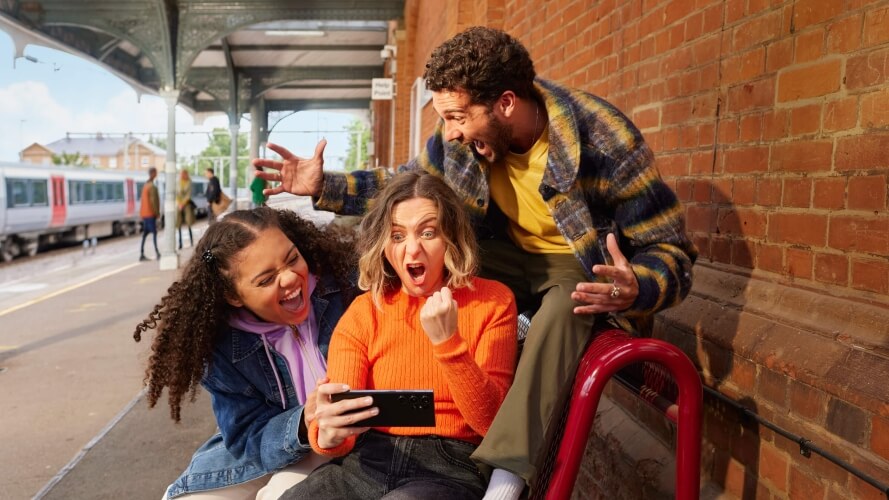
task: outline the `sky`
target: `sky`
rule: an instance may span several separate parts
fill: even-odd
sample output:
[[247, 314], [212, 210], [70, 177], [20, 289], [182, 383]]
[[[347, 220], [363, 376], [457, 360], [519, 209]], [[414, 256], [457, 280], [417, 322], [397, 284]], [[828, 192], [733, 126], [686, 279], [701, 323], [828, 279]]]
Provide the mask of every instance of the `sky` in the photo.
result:
[[[22, 58], [14, 60], [15, 52], [10, 36], [0, 29], [0, 162], [18, 162], [20, 150], [34, 143], [46, 144], [65, 137], [66, 133], [152, 133], [156, 136], [166, 137], [167, 112], [165, 103], [158, 96], [143, 95], [140, 100], [130, 86], [100, 66], [81, 58], [58, 50], [32, 45], [25, 48], [25, 55], [35, 58], [38, 63]], [[282, 145], [300, 156], [311, 156], [316, 142], [323, 137], [328, 140], [325, 156], [325, 168], [341, 168], [346, 151], [347, 134], [341, 132], [356, 116], [352, 114], [324, 111], [305, 111], [288, 116], [276, 124], [270, 119], [272, 130], [268, 141]], [[177, 136], [176, 148], [178, 157], [198, 155], [208, 143], [208, 133], [215, 127], [228, 127], [228, 119], [224, 114], [215, 115], [198, 124], [182, 106], [177, 106], [176, 118]], [[249, 133], [250, 123], [247, 115], [240, 123], [240, 133]], [[137, 135], [144, 140], [148, 135]]]

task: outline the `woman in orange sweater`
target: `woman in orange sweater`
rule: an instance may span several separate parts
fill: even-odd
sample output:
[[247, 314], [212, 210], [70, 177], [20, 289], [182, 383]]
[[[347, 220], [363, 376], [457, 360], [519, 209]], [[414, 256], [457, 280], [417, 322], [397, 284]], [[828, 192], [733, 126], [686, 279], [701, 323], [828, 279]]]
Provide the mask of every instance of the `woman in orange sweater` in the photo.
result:
[[[476, 277], [477, 243], [459, 199], [442, 180], [430, 174], [404, 173], [392, 179], [362, 221], [359, 243], [359, 287], [369, 291], [355, 300], [338, 323], [330, 345], [327, 370], [331, 383], [318, 386], [316, 418], [309, 426], [309, 439], [316, 453], [336, 457], [284, 494], [281, 499], [368, 498], [431, 498], [444, 499], [482, 498], [487, 484], [469, 457], [486, 433], [513, 379], [516, 353], [516, 307], [512, 292], [500, 283]], [[331, 395], [351, 389], [434, 389], [435, 427], [354, 428], [355, 423], [378, 413], [370, 397], [331, 402]]]

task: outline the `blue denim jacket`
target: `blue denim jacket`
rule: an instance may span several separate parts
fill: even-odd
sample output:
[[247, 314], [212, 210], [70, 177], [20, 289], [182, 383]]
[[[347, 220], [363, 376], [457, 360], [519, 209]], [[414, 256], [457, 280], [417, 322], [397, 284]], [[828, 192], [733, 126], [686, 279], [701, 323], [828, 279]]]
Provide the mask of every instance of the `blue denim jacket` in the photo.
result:
[[[245, 482], [273, 472], [300, 460], [312, 450], [309, 443], [298, 440], [298, 431], [304, 407], [298, 403], [292, 379], [283, 356], [271, 349], [276, 367], [270, 364], [260, 336], [225, 325], [213, 352], [209, 368], [201, 384], [210, 393], [219, 431], [195, 452], [187, 469], [168, 489], [168, 497], [173, 498], [184, 494], [225, 487]], [[346, 308], [343, 293], [331, 277], [322, 276], [311, 298], [312, 307], [318, 321], [319, 347], [325, 358], [333, 330]], [[280, 376], [287, 401], [284, 410], [276, 381], [275, 369]]]

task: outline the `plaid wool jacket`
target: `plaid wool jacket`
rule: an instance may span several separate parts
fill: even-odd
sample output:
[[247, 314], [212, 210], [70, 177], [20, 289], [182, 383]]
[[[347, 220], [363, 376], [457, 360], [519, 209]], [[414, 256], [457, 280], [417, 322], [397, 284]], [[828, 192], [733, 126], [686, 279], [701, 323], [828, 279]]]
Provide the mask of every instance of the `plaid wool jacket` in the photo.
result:
[[[622, 312], [622, 316], [633, 321], [635, 331], [654, 313], [681, 302], [691, 287], [693, 265], [697, 252], [685, 232], [683, 211], [674, 193], [662, 180], [654, 165], [653, 154], [632, 122], [608, 102], [588, 93], [563, 87], [542, 79], [536, 79], [535, 89], [545, 105], [549, 119], [549, 149], [546, 170], [538, 190], [555, 222], [591, 281], [597, 280], [591, 270], [594, 265], [611, 263], [605, 244], [605, 235], [615, 231], [622, 251], [630, 261], [639, 283], [639, 295], [630, 309]], [[463, 201], [480, 237], [490, 234], [492, 227], [504, 227], [505, 219], [493, 224], [494, 213], [500, 213], [489, 197], [489, 165], [475, 158], [470, 149], [457, 141], [449, 142], [444, 139], [443, 121], [439, 121], [434, 133], [428, 140], [422, 153], [398, 170], [424, 170], [444, 178]], [[345, 173], [325, 172], [322, 193], [314, 200], [316, 208], [344, 214], [359, 215], [390, 175], [385, 168]]]

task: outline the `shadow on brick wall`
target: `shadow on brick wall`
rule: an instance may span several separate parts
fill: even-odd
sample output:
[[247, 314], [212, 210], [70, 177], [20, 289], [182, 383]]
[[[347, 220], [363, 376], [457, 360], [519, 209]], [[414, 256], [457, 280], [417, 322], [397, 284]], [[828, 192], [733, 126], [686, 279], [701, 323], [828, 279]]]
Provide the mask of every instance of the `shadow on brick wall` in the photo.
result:
[[[732, 274], [745, 278], [731, 284], [696, 281], [686, 301], [675, 310], [666, 313], [663, 333], [656, 334], [677, 345], [689, 356], [697, 367], [706, 386], [723, 394], [754, 412], [758, 410], [756, 401], [747, 395], [752, 394], [756, 383], [757, 371], [754, 364], [734, 355], [734, 346], [738, 332], [740, 311], [724, 299], [729, 296], [743, 297], [749, 280], [754, 258], [753, 252], [745, 237], [752, 230], [743, 210], [738, 210], [732, 202], [732, 194], [724, 191], [725, 186], [712, 183], [709, 179], [695, 179], [686, 203], [690, 234], [699, 250], [698, 267], [714, 265], [731, 270]], [[736, 498], [751, 500], [757, 497], [758, 478], [760, 474], [760, 437], [757, 423], [739, 413], [737, 409], [705, 393], [703, 414], [702, 471], [704, 479], [711, 482], [704, 490], [721, 490]]]

